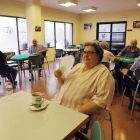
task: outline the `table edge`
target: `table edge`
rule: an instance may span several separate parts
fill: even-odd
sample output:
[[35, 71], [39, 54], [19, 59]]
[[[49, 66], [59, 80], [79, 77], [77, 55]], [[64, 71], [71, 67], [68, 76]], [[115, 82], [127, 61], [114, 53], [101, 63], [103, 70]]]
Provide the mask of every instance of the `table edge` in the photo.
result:
[[72, 131], [64, 138], [61, 140], [69, 140], [71, 137], [72, 136], [85, 125], [90, 119], [89, 115], [84, 121], [80, 124]]

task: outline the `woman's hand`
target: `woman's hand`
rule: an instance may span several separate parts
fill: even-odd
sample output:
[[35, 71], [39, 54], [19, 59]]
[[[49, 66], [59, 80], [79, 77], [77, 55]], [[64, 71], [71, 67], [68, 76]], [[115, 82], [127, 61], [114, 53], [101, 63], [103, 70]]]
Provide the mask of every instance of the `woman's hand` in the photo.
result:
[[54, 74], [56, 78], [60, 78], [62, 76], [62, 72], [58, 69], [54, 71]]

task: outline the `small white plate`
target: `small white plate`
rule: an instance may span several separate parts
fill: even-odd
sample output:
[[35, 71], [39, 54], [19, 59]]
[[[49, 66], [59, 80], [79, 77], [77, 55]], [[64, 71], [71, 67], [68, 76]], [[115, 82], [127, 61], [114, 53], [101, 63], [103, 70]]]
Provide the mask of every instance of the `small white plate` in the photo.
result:
[[44, 101], [41, 105], [41, 107], [37, 108], [35, 108], [32, 104], [31, 102], [27, 107], [31, 110], [35, 110], [33, 111], [40, 110], [41, 110], [47, 107], [49, 104]]

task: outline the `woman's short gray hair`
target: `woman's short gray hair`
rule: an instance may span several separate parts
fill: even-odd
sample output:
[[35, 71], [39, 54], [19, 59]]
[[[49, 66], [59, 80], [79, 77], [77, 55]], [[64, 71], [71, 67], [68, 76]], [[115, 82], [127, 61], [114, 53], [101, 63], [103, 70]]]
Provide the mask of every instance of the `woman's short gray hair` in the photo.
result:
[[101, 44], [100, 44], [102, 49], [107, 49], [108, 47], [108, 42], [104, 41], [102, 41]]
[[98, 41], [94, 41], [92, 42], [87, 42], [84, 44], [84, 48], [88, 47], [86, 46], [90, 46], [94, 47], [97, 53], [97, 55], [101, 55], [100, 56], [99, 62], [101, 62], [103, 57], [103, 49], [101, 47], [99, 42]]

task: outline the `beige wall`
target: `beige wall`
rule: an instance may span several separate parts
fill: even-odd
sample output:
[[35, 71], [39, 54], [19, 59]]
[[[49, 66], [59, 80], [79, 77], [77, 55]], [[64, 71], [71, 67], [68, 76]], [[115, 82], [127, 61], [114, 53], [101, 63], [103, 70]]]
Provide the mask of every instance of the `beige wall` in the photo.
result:
[[[87, 41], [90, 41], [96, 38], [96, 30], [97, 22], [106, 22], [123, 21], [127, 21], [127, 30], [130, 29], [132, 29], [132, 21], [135, 20], [140, 20], [140, 9], [136, 9], [134, 10], [117, 11], [98, 13], [85, 14], [81, 15], [80, 16], [80, 43], [83, 43]], [[138, 45], [136, 46], [140, 47], [140, 29], [134, 29], [131, 31], [127, 31], [126, 36], [126, 45], [129, 45], [132, 38], [133, 39], [137, 39], [138, 41]], [[84, 31], [83, 28], [83, 24], [86, 23], [92, 23], [93, 27], [92, 31]], [[126, 15], [128, 16], [128, 19], [126, 20], [121, 20], [121, 16], [123, 16]]]
[[0, 15], [14, 16], [21, 17], [25, 17], [26, 16], [25, 9], [25, 3], [21, 2], [18, 2], [14, 0], [0, 0]]

